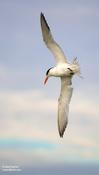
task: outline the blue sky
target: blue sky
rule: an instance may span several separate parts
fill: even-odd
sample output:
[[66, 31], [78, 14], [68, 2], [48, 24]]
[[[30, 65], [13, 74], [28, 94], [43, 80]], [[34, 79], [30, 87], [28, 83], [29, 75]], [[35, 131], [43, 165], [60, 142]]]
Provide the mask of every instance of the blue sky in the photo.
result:
[[[99, 129], [98, 125], [99, 121], [99, 110], [98, 106], [99, 102], [99, 82], [98, 78], [99, 72], [99, 25], [99, 4], [98, 0], [74, 0], [51, 1], [17, 0], [0, 0], [0, 107], [0, 156], [1, 162], [5, 163], [8, 162], [17, 164], [21, 166], [32, 166], [33, 163], [36, 166], [61, 165], [77, 163], [84, 164], [99, 164]], [[61, 46], [70, 63], [73, 58], [77, 56], [81, 69], [83, 80], [75, 76], [73, 79], [73, 83], [74, 91], [70, 106], [69, 121], [68, 126], [63, 139], [59, 138], [57, 127], [57, 101], [60, 89], [60, 79], [50, 78], [46, 87], [43, 84], [44, 77], [47, 69], [51, 67], [55, 64], [53, 57], [43, 42], [40, 26], [40, 14], [41, 10], [44, 13], [48, 22], [55, 39]]]

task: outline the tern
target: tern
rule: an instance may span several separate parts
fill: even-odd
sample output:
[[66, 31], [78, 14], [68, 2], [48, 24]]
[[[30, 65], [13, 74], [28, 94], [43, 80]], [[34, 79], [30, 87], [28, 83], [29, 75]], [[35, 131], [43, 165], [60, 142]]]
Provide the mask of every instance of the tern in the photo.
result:
[[46, 77], [44, 83], [45, 85], [49, 77], [53, 76], [56, 77], [60, 77], [61, 81], [61, 90], [60, 95], [58, 101], [58, 129], [60, 137], [63, 137], [63, 135], [68, 123], [69, 105], [71, 98], [73, 90], [72, 83], [72, 77], [76, 74], [80, 75], [80, 70], [79, 65], [77, 61], [77, 58], [74, 58], [71, 64], [68, 62], [66, 57], [64, 54], [64, 53], [61, 48], [56, 42], [53, 37], [49, 26], [47, 22], [43, 13], [41, 11], [40, 18], [41, 28], [42, 32], [43, 40], [50, 51], [51, 51], [55, 58], [56, 62], [56, 66], [54, 67], [49, 68], [46, 73]]

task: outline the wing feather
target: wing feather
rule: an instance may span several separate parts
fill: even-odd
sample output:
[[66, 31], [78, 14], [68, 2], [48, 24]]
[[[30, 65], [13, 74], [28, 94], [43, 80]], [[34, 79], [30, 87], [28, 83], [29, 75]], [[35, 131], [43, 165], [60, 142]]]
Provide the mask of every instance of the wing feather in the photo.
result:
[[50, 28], [48, 25], [48, 24], [42, 12], [40, 18], [41, 24], [41, 26], [43, 39], [46, 45], [50, 50], [53, 54], [55, 58], [57, 63], [64, 62], [62, 63], [67, 62], [66, 59], [66, 58], [62, 50], [59, 45], [55, 42], [51, 33]]
[[62, 77], [61, 80], [61, 91], [60, 96], [58, 102], [58, 128], [60, 136], [61, 137], [63, 137], [64, 132], [68, 123], [68, 117], [69, 109], [69, 105], [71, 98], [73, 90], [73, 88], [71, 86], [72, 82], [71, 84], [71, 78], [73, 77], [69, 76], [71, 77]]

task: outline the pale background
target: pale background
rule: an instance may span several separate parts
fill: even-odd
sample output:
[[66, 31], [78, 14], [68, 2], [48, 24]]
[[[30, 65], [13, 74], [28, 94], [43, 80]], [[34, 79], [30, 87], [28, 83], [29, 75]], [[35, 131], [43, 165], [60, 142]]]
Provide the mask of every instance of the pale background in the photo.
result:
[[[74, 174], [78, 175], [87, 174], [93, 175], [99, 174], [99, 170], [98, 166], [99, 162], [99, 1], [97, 0], [46, 0], [0, 0], [0, 167], [2, 174], [2, 166], [11, 165], [18, 165], [22, 170], [21, 174], [51, 174], [66, 174], [70, 175]], [[51, 29], [55, 39], [61, 46], [70, 62], [77, 56], [80, 64], [83, 80], [77, 77], [73, 78], [73, 84], [74, 90], [70, 106], [69, 123], [63, 139], [60, 139], [57, 127], [57, 101], [60, 90], [60, 79], [50, 78], [46, 87], [43, 84], [44, 77], [47, 69], [51, 67], [55, 64], [53, 57], [44, 44], [42, 40], [42, 36], [40, 26], [40, 14], [41, 10], [44, 13]]]

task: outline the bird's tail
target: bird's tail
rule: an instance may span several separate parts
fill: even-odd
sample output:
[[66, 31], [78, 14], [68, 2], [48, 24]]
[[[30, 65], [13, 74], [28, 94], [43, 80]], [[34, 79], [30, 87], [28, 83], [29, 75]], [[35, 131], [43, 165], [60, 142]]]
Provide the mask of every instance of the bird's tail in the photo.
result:
[[78, 75], [80, 77], [82, 77], [81, 74], [80, 68], [77, 58], [78, 57], [74, 58], [72, 62], [71, 67], [74, 73]]

